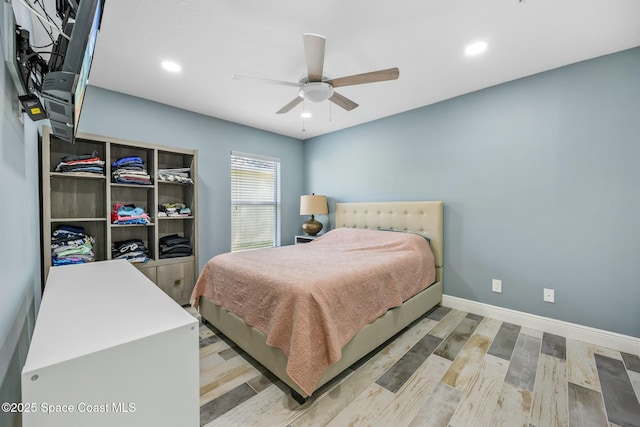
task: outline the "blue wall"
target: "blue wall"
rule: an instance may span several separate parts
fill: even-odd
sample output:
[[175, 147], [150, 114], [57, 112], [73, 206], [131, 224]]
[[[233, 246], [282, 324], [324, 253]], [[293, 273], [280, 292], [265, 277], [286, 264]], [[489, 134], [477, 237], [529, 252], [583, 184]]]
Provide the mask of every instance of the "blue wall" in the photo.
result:
[[[38, 154], [37, 128], [28, 118], [26, 127], [19, 122], [16, 89], [3, 60], [0, 70], [0, 199], [4, 201], [6, 207], [0, 211], [0, 223], [4, 244], [0, 246], [0, 269], [2, 276], [0, 283], [0, 402], [21, 402], [21, 369], [24, 364], [40, 300], [41, 279], [40, 270], [40, 252]], [[0, 426], [18, 426], [21, 422], [19, 414], [0, 412]], [[0, 7], [0, 18], [2, 22], [4, 10]], [[0, 53], [5, 44], [0, 43]]]
[[212, 256], [230, 251], [231, 231], [230, 179], [230, 151], [239, 151], [281, 158], [282, 244], [293, 244], [294, 234], [299, 234], [304, 218], [299, 216], [299, 199], [303, 191], [303, 144], [298, 140], [213, 118], [142, 99], [90, 86], [84, 102], [79, 131], [84, 132], [175, 147], [198, 149], [198, 172], [199, 262], [201, 268]]
[[[443, 200], [445, 204], [444, 292], [449, 295], [640, 337], [640, 47], [521, 79], [384, 119], [305, 141], [305, 189], [330, 196], [333, 201]], [[555, 289], [555, 304], [542, 302], [544, 287]], [[503, 293], [491, 293], [491, 279], [503, 280]]]

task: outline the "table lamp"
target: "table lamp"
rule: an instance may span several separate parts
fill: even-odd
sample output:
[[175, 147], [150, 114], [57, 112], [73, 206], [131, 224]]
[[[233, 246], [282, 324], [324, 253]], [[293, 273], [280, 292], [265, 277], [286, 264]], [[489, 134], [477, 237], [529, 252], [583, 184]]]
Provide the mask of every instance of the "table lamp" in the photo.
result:
[[302, 228], [307, 235], [314, 236], [323, 229], [323, 224], [316, 220], [315, 221], [314, 214], [328, 214], [328, 208], [326, 196], [322, 195], [315, 195], [313, 192], [312, 195], [302, 195], [300, 202], [300, 215], [311, 215], [311, 218], [302, 224]]

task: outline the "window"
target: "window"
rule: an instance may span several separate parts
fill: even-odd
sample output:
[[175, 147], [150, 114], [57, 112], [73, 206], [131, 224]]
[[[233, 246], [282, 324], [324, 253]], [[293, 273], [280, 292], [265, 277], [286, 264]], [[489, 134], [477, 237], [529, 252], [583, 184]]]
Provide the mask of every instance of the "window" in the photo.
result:
[[231, 152], [231, 225], [232, 235], [231, 252], [258, 248], [280, 246], [280, 161], [277, 159], [237, 152]]

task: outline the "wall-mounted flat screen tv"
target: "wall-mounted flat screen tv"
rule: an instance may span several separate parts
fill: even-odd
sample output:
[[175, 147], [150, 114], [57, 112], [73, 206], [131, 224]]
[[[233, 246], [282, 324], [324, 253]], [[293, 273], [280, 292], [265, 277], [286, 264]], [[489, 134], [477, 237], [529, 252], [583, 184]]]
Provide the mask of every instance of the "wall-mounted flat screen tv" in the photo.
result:
[[97, 35], [99, 30], [105, 0], [81, 0], [75, 15], [75, 20], [69, 21], [63, 30], [70, 38], [67, 43], [58, 43], [65, 47], [57, 53], [64, 59], [58, 69], [52, 69], [45, 76], [42, 86], [42, 99], [50, 120], [53, 135], [70, 142], [74, 143], [86, 88], [93, 57]]

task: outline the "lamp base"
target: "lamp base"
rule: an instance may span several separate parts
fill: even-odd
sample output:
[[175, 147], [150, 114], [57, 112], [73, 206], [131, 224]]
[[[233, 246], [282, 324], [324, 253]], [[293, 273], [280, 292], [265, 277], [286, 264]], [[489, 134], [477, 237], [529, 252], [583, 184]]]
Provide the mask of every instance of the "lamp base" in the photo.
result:
[[315, 219], [313, 215], [311, 215], [311, 218], [302, 224], [302, 228], [305, 233], [310, 236], [314, 236], [322, 230], [323, 226], [323, 224]]

